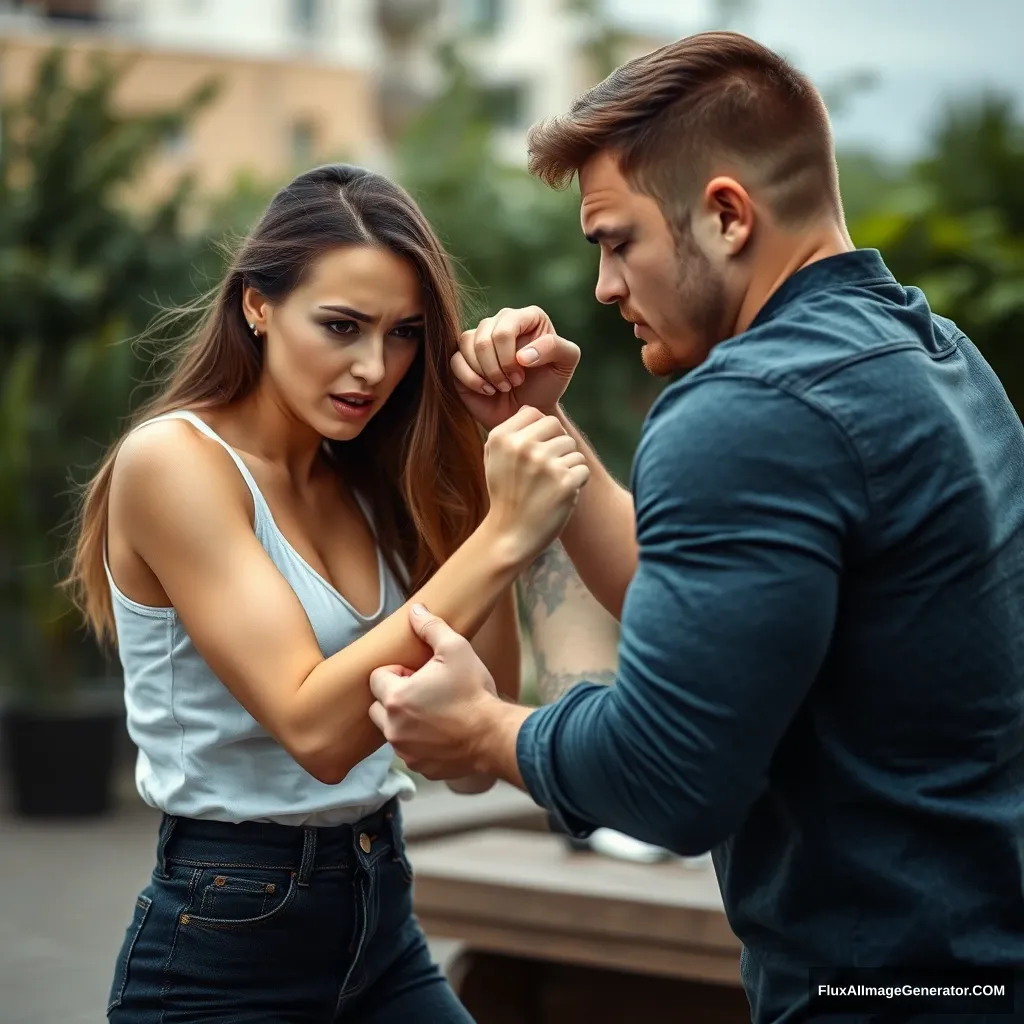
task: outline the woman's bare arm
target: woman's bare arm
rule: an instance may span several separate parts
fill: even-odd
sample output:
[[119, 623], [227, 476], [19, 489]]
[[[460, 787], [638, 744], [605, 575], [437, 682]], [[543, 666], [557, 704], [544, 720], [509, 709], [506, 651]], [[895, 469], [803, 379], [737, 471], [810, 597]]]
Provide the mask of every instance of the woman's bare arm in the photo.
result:
[[167, 422], [129, 436], [117, 458], [111, 496], [111, 529], [116, 522], [131, 546], [156, 575], [199, 652], [231, 693], [306, 770], [325, 783], [336, 783], [384, 741], [369, 719], [369, 675], [380, 665], [399, 664], [418, 669], [433, 654], [408, 625], [408, 604], [419, 600], [472, 639], [518, 576], [522, 553], [489, 518], [402, 608], [334, 656], [324, 659], [300, 601], [253, 534], [250, 495], [226, 452], [180, 422]]

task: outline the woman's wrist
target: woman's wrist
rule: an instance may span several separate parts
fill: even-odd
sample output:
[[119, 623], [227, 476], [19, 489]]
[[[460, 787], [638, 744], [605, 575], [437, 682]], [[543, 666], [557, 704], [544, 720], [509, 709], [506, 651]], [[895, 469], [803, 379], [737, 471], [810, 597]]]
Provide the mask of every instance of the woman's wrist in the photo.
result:
[[492, 511], [488, 512], [478, 530], [489, 558], [493, 561], [500, 572], [508, 572], [513, 580], [532, 562], [539, 552], [539, 547], [518, 524], [503, 522]]

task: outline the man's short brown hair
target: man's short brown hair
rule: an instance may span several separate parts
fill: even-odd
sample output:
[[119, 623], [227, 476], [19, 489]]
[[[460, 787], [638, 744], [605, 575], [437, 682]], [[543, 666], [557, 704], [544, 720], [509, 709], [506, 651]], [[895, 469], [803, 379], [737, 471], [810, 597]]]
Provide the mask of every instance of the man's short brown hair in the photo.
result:
[[671, 221], [683, 213], [718, 165], [742, 167], [765, 196], [778, 221], [794, 225], [828, 214], [842, 215], [831, 130], [824, 103], [811, 81], [777, 54], [744, 35], [728, 32], [709, 32], [684, 38], [625, 64], [574, 102], [568, 113], [533, 127], [528, 139], [531, 172], [556, 189], [568, 186], [579, 169], [593, 156], [605, 150], [614, 155], [624, 176], [635, 188], [655, 198]]

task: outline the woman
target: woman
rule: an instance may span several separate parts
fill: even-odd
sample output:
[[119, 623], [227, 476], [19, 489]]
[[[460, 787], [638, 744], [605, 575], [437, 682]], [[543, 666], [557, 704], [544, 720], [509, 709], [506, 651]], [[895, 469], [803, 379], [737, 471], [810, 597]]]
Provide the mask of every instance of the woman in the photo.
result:
[[588, 474], [583, 457], [555, 420], [526, 408], [490, 435], [486, 446], [448, 379], [460, 325], [454, 278], [441, 245], [410, 198], [393, 183], [361, 169], [330, 165], [302, 175], [279, 193], [237, 257], [168, 384], [108, 455], [85, 493], [71, 582], [96, 633], [116, 640], [124, 672], [129, 731], [139, 750], [136, 778], [142, 798], [163, 812], [153, 878], [137, 900], [115, 971], [107, 1015], [112, 1022], [441, 1022], [470, 1020], [430, 959], [411, 909], [411, 872], [404, 852], [397, 798], [412, 789], [369, 719], [369, 674], [380, 664], [422, 665], [429, 654], [408, 625], [406, 603], [423, 602], [471, 639], [505, 694], [517, 696], [519, 668], [512, 581], [561, 529]]

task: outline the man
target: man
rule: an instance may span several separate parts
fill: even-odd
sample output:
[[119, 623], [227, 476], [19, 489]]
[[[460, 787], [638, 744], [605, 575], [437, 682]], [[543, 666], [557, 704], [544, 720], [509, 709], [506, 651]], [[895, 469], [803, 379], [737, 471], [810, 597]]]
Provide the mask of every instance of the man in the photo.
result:
[[[828, 116], [806, 77], [749, 38], [720, 33], [689, 37], [624, 66], [531, 137], [531, 169], [553, 186], [580, 177], [582, 231], [602, 249], [597, 299], [620, 305], [652, 374], [692, 371], [666, 389], [648, 415], [634, 461], [631, 500], [585, 447], [593, 471], [561, 540], [587, 588], [622, 622], [617, 677], [612, 687], [581, 684], [539, 711], [500, 702], [468, 644], [420, 608], [410, 618], [437, 656], [409, 679], [387, 668], [373, 674], [373, 718], [399, 753], [430, 777], [489, 772], [524, 788], [576, 835], [605, 825], [686, 855], [712, 850], [730, 923], [745, 947], [740, 967], [756, 1024], [806, 1019], [810, 967], [1024, 966], [1024, 429], [990, 367], [952, 322], [932, 314], [921, 291], [896, 283], [877, 252], [856, 250], [844, 225]], [[556, 404], [579, 355], [539, 310], [503, 311], [466, 337], [453, 366], [485, 427], [519, 401], [552, 412], [586, 445]]]

